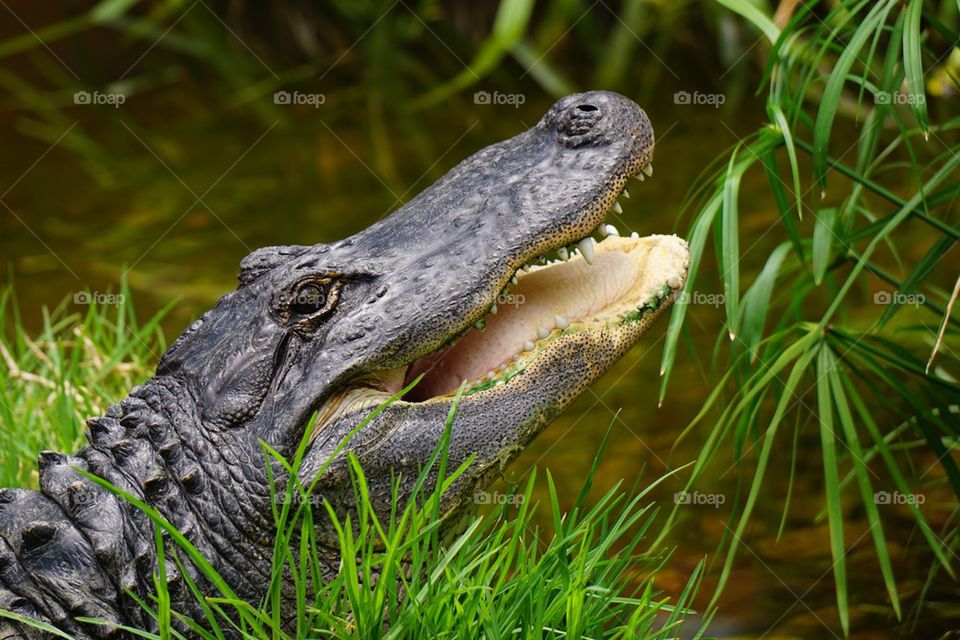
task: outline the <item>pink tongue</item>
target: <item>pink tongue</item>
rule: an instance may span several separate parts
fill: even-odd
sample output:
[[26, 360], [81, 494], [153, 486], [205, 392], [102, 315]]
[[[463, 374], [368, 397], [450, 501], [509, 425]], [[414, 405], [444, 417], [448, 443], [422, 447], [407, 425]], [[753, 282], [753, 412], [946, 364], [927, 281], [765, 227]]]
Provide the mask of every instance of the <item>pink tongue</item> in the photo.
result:
[[498, 314], [486, 316], [485, 332], [471, 331], [451, 347], [418, 360], [408, 370], [404, 384], [408, 384], [419, 374], [426, 373], [425, 377], [411, 393], [407, 400], [422, 400], [456, 390], [463, 380], [474, 380], [508, 362], [523, 349], [524, 342], [535, 342], [538, 338], [538, 326], [550, 331], [556, 327], [556, 315], [572, 322], [594, 315], [626, 294], [638, 277], [638, 267], [626, 254], [616, 251], [597, 252], [592, 266], [581, 259], [575, 259], [568, 263], [535, 270], [523, 276], [512, 290], [510, 300], [500, 300]]

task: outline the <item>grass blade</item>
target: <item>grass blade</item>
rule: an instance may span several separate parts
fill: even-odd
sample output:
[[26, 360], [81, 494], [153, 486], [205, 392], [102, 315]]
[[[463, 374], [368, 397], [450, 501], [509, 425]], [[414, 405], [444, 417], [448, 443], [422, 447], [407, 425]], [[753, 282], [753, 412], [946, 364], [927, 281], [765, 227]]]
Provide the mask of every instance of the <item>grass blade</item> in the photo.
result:
[[828, 352], [830, 360], [828, 374], [832, 396], [844, 437], [844, 442], [849, 449], [853, 463], [853, 467], [861, 495], [861, 502], [865, 511], [885, 586], [896, 616], [899, 621], [902, 617], [901, 608], [882, 523], [877, 508], [875, 496], [864, 454], [861, 448], [855, 425], [843, 387], [841, 380], [842, 373], [836, 366], [832, 352]]
[[787, 151], [790, 167], [798, 218], [802, 220], [803, 214], [803, 205], [798, 162], [797, 155], [790, 126], [780, 106], [774, 103], [770, 103], [767, 107], [769, 113], [783, 139]]
[[829, 378], [833, 365], [829, 348], [821, 344], [816, 371], [817, 378], [816, 389], [825, 493], [827, 505], [828, 523], [831, 551], [834, 563], [833, 568], [838, 612], [844, 635], [849, 635], [849, 617], [846, 575], [846, 552], [844, 542], [843, 519], [836, 449], [836, 435], [833, 422], [834, 412]]
[[741, 338], [751, 355], [751, 359], [755, 359], [758, 352], [757, 347], [763, 336], [763, 329], [766, 319], [775, 283], [783, 262], [791, 247], [790, 243], [782, 243], [772, 252], [760, 273], [743, 297], [743, 314]]
[[814, 278], [814, 283], [818, 286], [822, 284], [830, 260], [832, 243], [835, 233], [837, 214], [837, 208], [820, 209], [815, 215], [815, 221], [812, 252], [812, 263]]
[[661, 381], [658, 403], [662, 404], [675, 360], [678, 341], [688, 307], [688, 302], [692, 297], [697, 275], [705, 244], [715, 217], [721, 206], [721, 197], [715, 195], [703, 209], [693, 224], [689, 237], [690, 262], [687, 281], [672, 311], [665, 339], [660, 371]]
[[922, 52], [920, 23], [923, 6], [922, 0], [911, 0], [906, 10], [903, 34], [903, 58], [909, 101], [920, 128], [923, 132], [925, 139], [929, 139], [929, 128], [923, 70], [921, 56]]
[[762, 13], [755, 4], [744, 0], [715, 0], [720, 4], [734, 12], [740, 15], [747, 20], [763, 33], [766, 38], [773, 44], [777, 42], [781, 33], [779, 28], [774, 24], [772, 20]]
[[720, 261], [724, 288], [728, 335], [731, 341], [736, 338], [739, 326], [740, 301], [739, 296], [739, 264], [740, 260], [739, 243], [739, 214], [738, 205], [740, 180], [743, 171], [737, 171], [737, 149], [731, 154], [724, 182], [722, 196]]

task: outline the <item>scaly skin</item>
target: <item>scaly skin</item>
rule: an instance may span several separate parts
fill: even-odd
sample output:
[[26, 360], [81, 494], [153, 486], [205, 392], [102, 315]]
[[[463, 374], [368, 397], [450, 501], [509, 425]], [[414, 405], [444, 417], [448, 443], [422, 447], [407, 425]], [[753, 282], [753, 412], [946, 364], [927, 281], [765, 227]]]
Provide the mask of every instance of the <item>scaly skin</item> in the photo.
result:
[[[153, 527], [141, 511], [75, 471], [86, 469], [157, 509], [197, 547], [238, 594], [256, 603], [269, 582], [274, 528], [262, 441], [291, 458], [313, 413], [318, 416], [300, 475], [310, 483], [341, 438], [402, 383], [408, 365], [446, 345], [483, 319], [518, 269], [539, 255], [579, 241], [600, 225], [628, 180], [652, 163], [653, 131], [644, 113], [630, 100], [609, 92], [571, 95], [557, 102], [533, 129], [474, 154], [391, 216], [347, 239], [327, 245], [267, 247], [243, 259], [238, 285], [180, 336], [161, 359], [154, 377], [89, 425], [88, 445], [72, 456], [48, 452], [40, 455], [41, 491], [0, 490], [0, 608], [49, 623], [81, 639], [124, 635], [116, 626], [80, 623], [78, 615], [151, 630], [155, 623], [125, 591], [147, 597], [157, 564]], [[648, 287], [629, 301], [630, 312], [554, 330], [490, 379], [471, 384], [455, 421], [449, 453], [453, 467], [474, 454], [476, 462], [451, 491], [445, 508], [454, 510], [504, 466], [573, 398], [628, 349], [672, 300], [686, 273], [686, 249], [680, 240], [656, 237], [604, 241], [597, 249], [599, 260], [629, 258], [642, 267], [636, 281]], [[413, 402], [399, 401], [360, 431], [348, 446], [365, 466], [375, 506], [388, 507], [391, 474], [402, 473], [401, 498], [408, 497], [412, 475], [436, 448], [452, 396], [445, 392]], [[318, 491], [341, 513], [354, 507], [343, 454], [319, 478]], [[173, 609], [192, 615], [199, 614], [183, 579], [167, 565]], [[0, 619], [0, 638], [42, 637], [40, 631], [8, 619]], [[330, 576], [338, 567], [334, 533], [322, 522], [319, 531]], [[521, 277], [520, 289], [538, 281], [535, 271]], [[187, 565], [202, 590], [214, 591]]]

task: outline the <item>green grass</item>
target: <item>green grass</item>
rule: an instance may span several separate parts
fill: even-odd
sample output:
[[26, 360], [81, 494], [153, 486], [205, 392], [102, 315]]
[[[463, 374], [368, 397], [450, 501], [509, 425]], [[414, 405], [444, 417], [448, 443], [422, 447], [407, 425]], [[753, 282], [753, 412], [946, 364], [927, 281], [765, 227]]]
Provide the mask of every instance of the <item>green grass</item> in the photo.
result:
[[[243, 602], [198, 551], [152, 507], [97, 478], [93, 479], [143, 510], [154, 524], [159, 552], [154, 593], [143, 603], [157, 622], [156, 634], [130, 629], [129, 634], [149, 638], [181, 638], [185, 632], [201, 638], [222, 638], [232, 630], [247, 638], [357, 637], [361, 638], [540, 637], [675, 638], [682, 632], [699, 635], [685, 619], [703, 570], [698, 564], [682, 592], [673, 601], [654, 586], [655, 576], [669, 554], [645, 550], [658, 531], [648, 493], [660, 480], [631, 495], [618, 485], [591, 499], [592, 480], [600, 454], [570, 510], [563, 512], [549, 472], [545, 475], [550, 505], [532, 502], [537, 473], [531, 474], [523, 487], [504, 487], [491, 495], [509, 497], [478, 514], [472, 509], [454, 518], [440, 510], [442, 493], [465, 468], [447, 470], [445, 453], [455, 409], [454, 404], [441, 447], [424, 466], [411, 502], [395, 506], [395, 519], [378, 520], [371, 505], [362, 468], [351, 456], [357, 510], [340, 520], [325, 503], [312, 498], [312, 489], [291, 481], [275, 495], [274, 578], [261, 602]], [[121, 305], [91, 306], [79, 315], [69, 303], [44, 316], [44, 327], [35, 338], [22, 327], [9, 287], [0, 294], [6, 391], [2, 429], [5, 439], [3, 470], [7, 483], [36, 486], [32, 461], [39, 450], [55, 446], [70, 451], [81, 444], [82, 418], [99, 413], [146, 376], [163, 345], [158, 316], [139, 325], [125, 286]], [[192, 563], [217, 592], [201, 599], [205, 617], [194, 621], [171, 609], [164, 578], [173, 564]], [[342, 557], [351, 558], [332, 582], [323, 583], [313, 522], [329, 517], [336, 525]], [[290, 627], [281, 623], [280, 589], [291, 585], [297, 596], [296, 617]], [[304, 440], [293, 460], [284, 460], [264, 445], [264, 461], [277, 460], [293, 478], [307, 446]], [[444, 480], [435, 491], [423, 483], [432, 468]], [[545, 510], [553, 526], [539, 528], [536, 512]], [[375, 584], [362, 576], [380, 575]]]
[[[928, 513], [911, 504], [906, 507], [935, 564], [931, 571], [955, 577], [957, 497], [960, 493], [956, 454], [960, 397], [960, 325], [952, 318], [956, 273], [947, 254], [960, 238], [955, 202], [960, 190], [960, 117], [926, 88], [926, 78], [945, 73], [960, 87], [943, 54], [960, 39], [956, 3], [845, 0], [833, 3], [803, 3], [784, 30], [774, 30], [749, 2], [722, 2], [761, 28], [774, 43], [758, 93], [765, 94], [770, 121], [735, 147], [722, 168], [695, 184], [688, 201], [695, 214], [689, 233], [693, 257], [686, 294], [712, 284], [722, 286], [726, 303], [725, 324], [712, 360], [718, 385], [684, 435], [700, 431], [705, 442], [688, 482], [691, 487], [701, 481], [719, 450], [732, 450], [737, 465], [748, 465], [747, 498], [734, 514], [733, 536], [725, 547], [715, 599], [721, 596], [749, 527], [758, 495], [778, 461], [792, 472], [783, 505], [785, 523], [796, 465], [796, 437], [813, 429], [819, 442], [825, 507], [818, 519], [827, 521], [840, 625], [845, 635], [851, 628], [846, 563], [852, 541], [845, 530], [846, 514], [862, 510], [893, 615], [899, 620], [905, 615], [883, 522], [898, 513], [875, 501], [878, 490], [929, 496], [943, 528], [935, 528]], [[739, 243], [738, 188], [750, 171], [767, 177], [769, 207], [767, 241], [775, 248], [750, 282], [743, 272], [749, 261]], [[689, 308], [679, 304], [672, 315], [663, 356], [661, 398], [667, 392]], [[719, 283], [704, 283], [702, 264], [711, 235], [719, 267]], [[936, 463], [915, 469], [916, 453], [934, 452]]]
[[36, 457], [41, 450], [74, 451], [82, 445], [86, 418], [103, 414], [107, 407], [126, 395], [126, 391], [146, 378], [166, 346], [159, 325], [164, 313], [159, 313], [142, 324], [137, 319], [128, 288], [124, 284], [115, 295], [125, 303], [118, 305], [77, 304], [72, 300], [65, 300], [53, 310], [43, 309], [38, 330], [26, 331], [11, 286], [0, 287], [0, 379], [5, 380], [0, 416], [0, 486], [36, 486]]

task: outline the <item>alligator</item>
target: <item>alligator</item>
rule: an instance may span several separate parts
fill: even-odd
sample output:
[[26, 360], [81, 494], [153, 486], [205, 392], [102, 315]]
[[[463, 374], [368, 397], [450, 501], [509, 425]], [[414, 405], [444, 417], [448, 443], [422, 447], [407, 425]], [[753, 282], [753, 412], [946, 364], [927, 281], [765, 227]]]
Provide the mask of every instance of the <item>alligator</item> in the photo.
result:
[[[102, 416], [87, 420], [87, 445], [72, 455], [44, 450], [39, 456], [39, 490], [0, 489], [0, 608], [15, 615], [0, 616], [0, 638], [47, 637], [23, 619], [39, 620], [79, 639], [124, 636], [124, 628], [154, 629], [156, 622], [137, 601], [153, 592], [158, 559], [154, 527], [142, 507], [152, 507], [193, 544], [239, 596], [258, 603], [270, 580], [274, 538], [273, 496], [289, 478], [269, 475], [264, 444], [288, 459], [303, 451], [298, 474], [340, 514], [354, 508], [348, 451], [363, 465], [376, 513], [389, 519], [390, 493], [395, 481], [402, 501], [410, 497], [418, 471], [442, 441], [451, 404], [460, 398], [449, 436], [449, 469], [474, 460], [445, 495], [444, 512], [462, 510], [566, 406], [628, 350], [673, 301], [683, 285], [690, 259], [685, 243], [675, 236], [621, 237], [607, 219], [631, 179], [652, 176], [654, 133], [644, 110], [620, 94], [597, 91], [562, 97], [532, 129], [476, 152], [394, 213], [352, 236], [329, 244], [264, 247], [242, 259], [237, 286], [185, 330], [159, 359], [155, 374]], [[316, 524], [321, 558], [331, 579], [340, 567], [336, 534], [329, 522]], [[189, 613], [198, 605], [175, 566], [167, 566], [171, 608]], [[402, 398], [385, 406], [385, 401], [419, 380]], [[213, 595], [213, 586], [198, 578], [197, 587]], [[382, 411], [364, 425], [363, 419], [379, 406]]]

